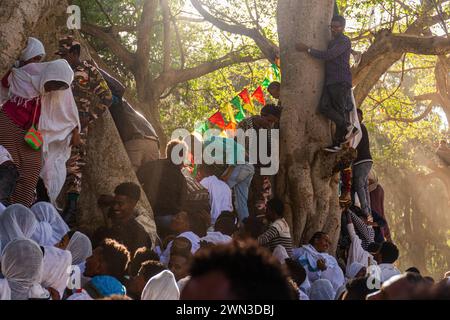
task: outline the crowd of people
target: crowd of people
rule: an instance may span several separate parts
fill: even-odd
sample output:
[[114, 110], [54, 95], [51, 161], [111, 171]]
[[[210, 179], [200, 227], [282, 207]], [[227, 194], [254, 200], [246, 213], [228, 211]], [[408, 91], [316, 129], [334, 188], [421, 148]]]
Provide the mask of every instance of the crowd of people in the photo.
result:
[[[341, 172], [340, 195], [342, 222], [337, 249], [326, 232], [315, 229], [309, 243], [294, 243], [285, 214], [284, 203], [272, 194], [273, 177], [261, 175], [262, 162], [250, 163], [247, 143], [242, 145], [232, 138], [212, 136], [204, 140], [193, 134], [182, 140], [171, 140], [166, 147], [166, 158], [160, 158], [158, 136], [150, 124], [123, 98], [125, 87], [108, 73], [89, 62], [80, 60], [81, 45], [69, 36], [61, 39], [58, 54], [62, 59], [43, 63], [44, 47], [38, 39], [30, 38], [18, 62], [2, 80], [2, 106], [0, 112], [0, 300], [7, 300], [180, 300], [228, 299], [243, 300], [341, 300], [450, 299], [450, 272], [437, 281], [424, 275], [415, 267], [401, 272], [396, 266], [399, 250], [392, 240], [384, 213], [384, 192], [373, 170], [368, 131], [364, 125], [362, 111], [356, 108], [351, 90], [350, 56], [352, 52], [350, 40], [344, 35], [345, 19], [336, 15], [331, 24], [333, 39], [325, 52], [298, 43], [296, 49], [326, 61], [326, 81], [319, 112], [337, 124], [332, 144], [324, 150], [331, 153], [348, 152], [354, 155], [337, 166]], [[117, 186], [112, 195], [102, 195], [96, 204], [106, 213], [107, 223], [89, 234], [78, 229], [77, 220], [89, 129], [109, 107], [140, 184], [124, 182]], [[263, 107], [260, 114], [246, 118], [238, 125], [241, 130], [278, 129], [283, 108], [280, 98], [280, 83], [273, 82], [268, 91], [277, 102]], [[152, 207], [158, 237], [155, 242], [138, 221], [137, 204], [143, 196], [142, 189]], [[191, 160], [197, 148], [202, 151], [213, 146], [217, 158], [227, 159], [226, 163], [191, 166], [189, 161], [176, 163], [173, 155], [181, 150], [182, 158]]]

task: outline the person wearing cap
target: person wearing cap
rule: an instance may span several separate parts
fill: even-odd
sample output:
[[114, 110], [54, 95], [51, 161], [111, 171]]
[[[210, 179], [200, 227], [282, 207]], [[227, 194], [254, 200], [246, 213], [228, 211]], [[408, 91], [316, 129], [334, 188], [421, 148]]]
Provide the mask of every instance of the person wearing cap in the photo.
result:
[[82, 173], [82, 169], [86, 164], [86, 148], [88, 136], [89, 126], [109, 108], [112, 102], [112, 94], [106, 82], [96, 67], [86, 61], [80, 60], [81, 48], [80, 43], [74, 40], [73, 36], [65, 36], [59, 40], [59, 49], [55, 54], [68, 61], [74, 72], [74, 80], [71, 86], [75, 101], [78, 109], [81, 127], [77, 136], [78, 141], [77, 146], [72, 148], [71, 156], [67, 163], [67, 175], [65, 185], [65, 190], [67, 190], [66, 206], [63, 215], [65, 220], [71, 224], [75, 224], [75, 217], [78, 207], [78, 198], [81, 191]]

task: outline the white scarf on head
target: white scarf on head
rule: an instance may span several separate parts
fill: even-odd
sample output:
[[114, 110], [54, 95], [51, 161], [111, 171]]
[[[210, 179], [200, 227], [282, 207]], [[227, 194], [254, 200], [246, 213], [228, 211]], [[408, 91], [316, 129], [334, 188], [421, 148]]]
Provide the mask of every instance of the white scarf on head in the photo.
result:
[[33, 37], [29, 37], [28, 39], [26, 48], [23, 50], [20, 56], [20, 60], [24, 62], [29, 60], [35, 57], [40, 56], [43, 58], [46, 54], [45, 49], [41, 41]]
[[175, 278], [172, 272], [165, 270], [151, 278], [147, 283], [143, 291], [141, 296], [141, 300], [179, 300], [180, 294]]
[[45, 246], [44, 248], [43, 269], [42, 280], [41, 284], [46, 288], [51, 287], [58, 291], [62, 298], [64, 291], [67, 286], [70, 274], [70, 267], [72, 264], [72, 257], [69, 251], [59, 249], [55, 247]]
[[32, 239], [42, 246], [53, 246], [60, 242], [62, 238], [66, 235], [69, 230], [69, 228], [56, 209], [53, 205], [47, 202], [40, 202], [35, 204], [31, 208], [31, 210], [34, 214], [38, 222], [38, 227], [34, 234], [33, 233]]
[[[50, 200], [54, 205], [58, 195], [61, 190], [66, 178], [66, 162], [70, 156], [71, 148], [70, 144], [73, 130], [77, 127], [81, 128], [77, 109], [70, 86], [73, 80], [74, 74], [70, 66], [66, 60], [61, 59], [45, 63], [32, 63], [20, 68], [13, 68], [9, 78], [11, 99], [24, 103], [36, 97], [41, 97], [41, 113], [38, 126], [39, 131], [41, 132], [44, 140], [42, 149], [43, 159], [43, 167], [41, 171], [41, 176], [47, 189]], [[69, 87], [69, 89], [50, 92], [45, 92], [44, 86], [47, 81], [58, 81], [66, 83]]]

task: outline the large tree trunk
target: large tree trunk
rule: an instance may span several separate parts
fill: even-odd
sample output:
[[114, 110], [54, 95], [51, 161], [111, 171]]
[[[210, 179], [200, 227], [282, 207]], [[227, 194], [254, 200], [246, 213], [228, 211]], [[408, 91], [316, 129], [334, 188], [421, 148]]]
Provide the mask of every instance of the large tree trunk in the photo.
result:
[[282, 100], [284, 108], [281, 120], [281, 135], [280, 148], [281, 152], [280, 167], [277, 183], [277, 194], [285, 201], [287, 218], [291, 225], [295, 242], [305, 243], [317, 231], [328, 232], [333, 242], [333, 254], [339, 236], [340, 224], [340, 212], [338, 202], [337, 181], [336, 177], [329, 178], [335, 158], [321, 149], [331, 142], [330, 122], [316, 112], [324, 83], [324, 64], [303, 53], [296, 52], [294, 45], [300, 40], [316, 48], [325, 49], [330, 38], [328, 27], [332, 17], [334, 6], [333, 0], [279, 0], [278, 5], [278, 26], [281, 54], [281, 68], [283, 72]]
[[[80, 227], [87, 232], [94, 231], [96, 227], [104, 225], [103, 213], [97, 208], [97, 199], [99, 195], [107, 193], [111, 194], [119, 183], [131, 181], [137, 183], [137, 179], [112, 118], [108, 111], [104, 116], [97, 120], [89, 133], [87, 165], [83, 171], [84, 174], [80, 202], [81, 209], [80, 216]], [[47, 53], [47, 61], [59, 58], [53, 55], [58, 45], [58, 40], [63, 34], [74, 33], [66, 28], [67, 15], [66, 10], [68, 5], [66, 0], [36, 0], [22, 1], [2, 0], [0, 7], [0, 70], [4, 73], [11, 66], [25, 44], [28, 36], [35, 36], [43, 42]], [[153, 212], [143, 190], [142, 196], [137, 208], [141, 214], [138, 220], [154, 240], [156, 236], [156, 229], [153, 219]], [[89, 52], [84, 45], [84, 58], [90, 58]]]

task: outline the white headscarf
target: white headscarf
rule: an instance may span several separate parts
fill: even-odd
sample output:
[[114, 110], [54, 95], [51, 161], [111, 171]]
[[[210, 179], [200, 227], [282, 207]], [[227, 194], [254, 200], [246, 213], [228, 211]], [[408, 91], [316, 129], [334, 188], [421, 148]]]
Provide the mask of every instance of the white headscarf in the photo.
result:
[[46, 288], [51, 287], [58, 291], [62, 298], [64, 291], [67, 286], [70, 274], [70, 267], [72, 264], [72, 257], [70, 252], [66, 250], [62, 250], [58, 248], [50, 246], [44, 246], [44, 264], [43, 269], [42, 280], [41, 284]]
[[310, 292], [309, 294], [310, 300], [334, 300], [335, 295], [335, 291], [330, 281], [326, 279], [317, 279], [311, 286]]
[[38, 222], [38, 226], [35, 232], [32, 237], [32, 239], [42, 246], [53, 246], [61, 241], [65, 234], [66, 235], [69, 230], [69, 228], [53, 205], [47, 202], [39, 202], [32, 206], [31, 210], [34, 214]]
[[359, 273], [359, 270], [360, 272], [362, 268], [364, 268], [366, 267], [362, 264], [358, 262], [353, 262], [348, 269], [346, 274], [349, 279], [352, 279], [356, 277], [357, 273]]
[[3, 300], [11, 300], [11, 290], [8, 283], [7, 279], [0, 279], [0, 301]]
[[29, 291], [32, 286], [41, 282], [43, 269], [43, 254], [41, 249], [37, 243], [29, 239], [17, 239], [10, 242], [4, 249], [1, 261], [1, 269], [2, 273], [7, 280], [11, 291], [11, 300], [27, 300], [29, 296]]
[[49, 81], [60, 81], [66, 83], [69, 87], [68, 89], [51, 92], [50, 94], [43, 94], [42, 99], [42, 108], [39, 123], [39, 129], [43, 136], [44, 141], [43, 150], [43, 167], [41, 171], [41, 176], [47, 189], [49, 197], [52, 203], [56, 205], [56, 200], [64, 184], [66, 177], [66, 163], [70, 156], [71, 150], [70, 141], [71, 143], [72, 132], [76, 127], [81, 128], [78, 112], [70, 86], [73, 80], [74, 73], [66, 60], [59, 59], [49, 64], [42, 76], [40, 80], [40, 92], [42, 93], [44, 89], [44, 84]]
[[179, 300], [180, 294], [175, 278], [172, 272], [165, 270], [160, 273], [150, 278], [145, 287], [143, 291], [141, 296], [141, 300]]
[[24, 206], [20, 204], [13, 204], [4, 210], [4, 211], [0, 216], [0, 237], [2, 245], [1, 247], [5, 248], [7, 244], [13, 240], [20, 238], [30, 239], [36, 229], [38, 223], [34, 215], [31, 210]]
[[[66, 60], [60, 59], [49, 62], [43, 63], [31, 63], [20, 68], [13, 68], [8, 79], [10, 85], [9, 94], [12, 100], [17, 100], [23, 103], [37, 97], [41, 97], [41, 112], [38, 127], [42, 134], [44, 143], [42, 148], [43, 156], [43, 167], [41, 172], [41, 176], [47, 189], [50, 200], [54, 204], [64, 183], [66, 176], [66, 162], [70, 156], [71, 149], [70, 144], [72, 130], [77, 127], [80, 128], [78, 112], [70, 86], [73, 80], [74, 74], [70, 66]], [[49, 92], [46, 92], [44, 87], [45, 83], [51, 81], [58, 81], [66, 83], [69, 87], [68, 89]]]
[[86, 261], [88, 257], [92, 256], [92, 244], [90, 239], [86, 235], [82, 233], [77, 231], [72, 236], [66, 249], [71, 252], [72, 256], [72, 265], [78, 265]]
[[35, 38], [31, 37], [28, 38], [28, 39], [26, 48], [23, 50], [20, 56], [20, 60], [24, 62], [29, 60], [37, 56], [41, 56], [42, 58], [46, 55], [45, 49], [42, 43], [42, 42]]

